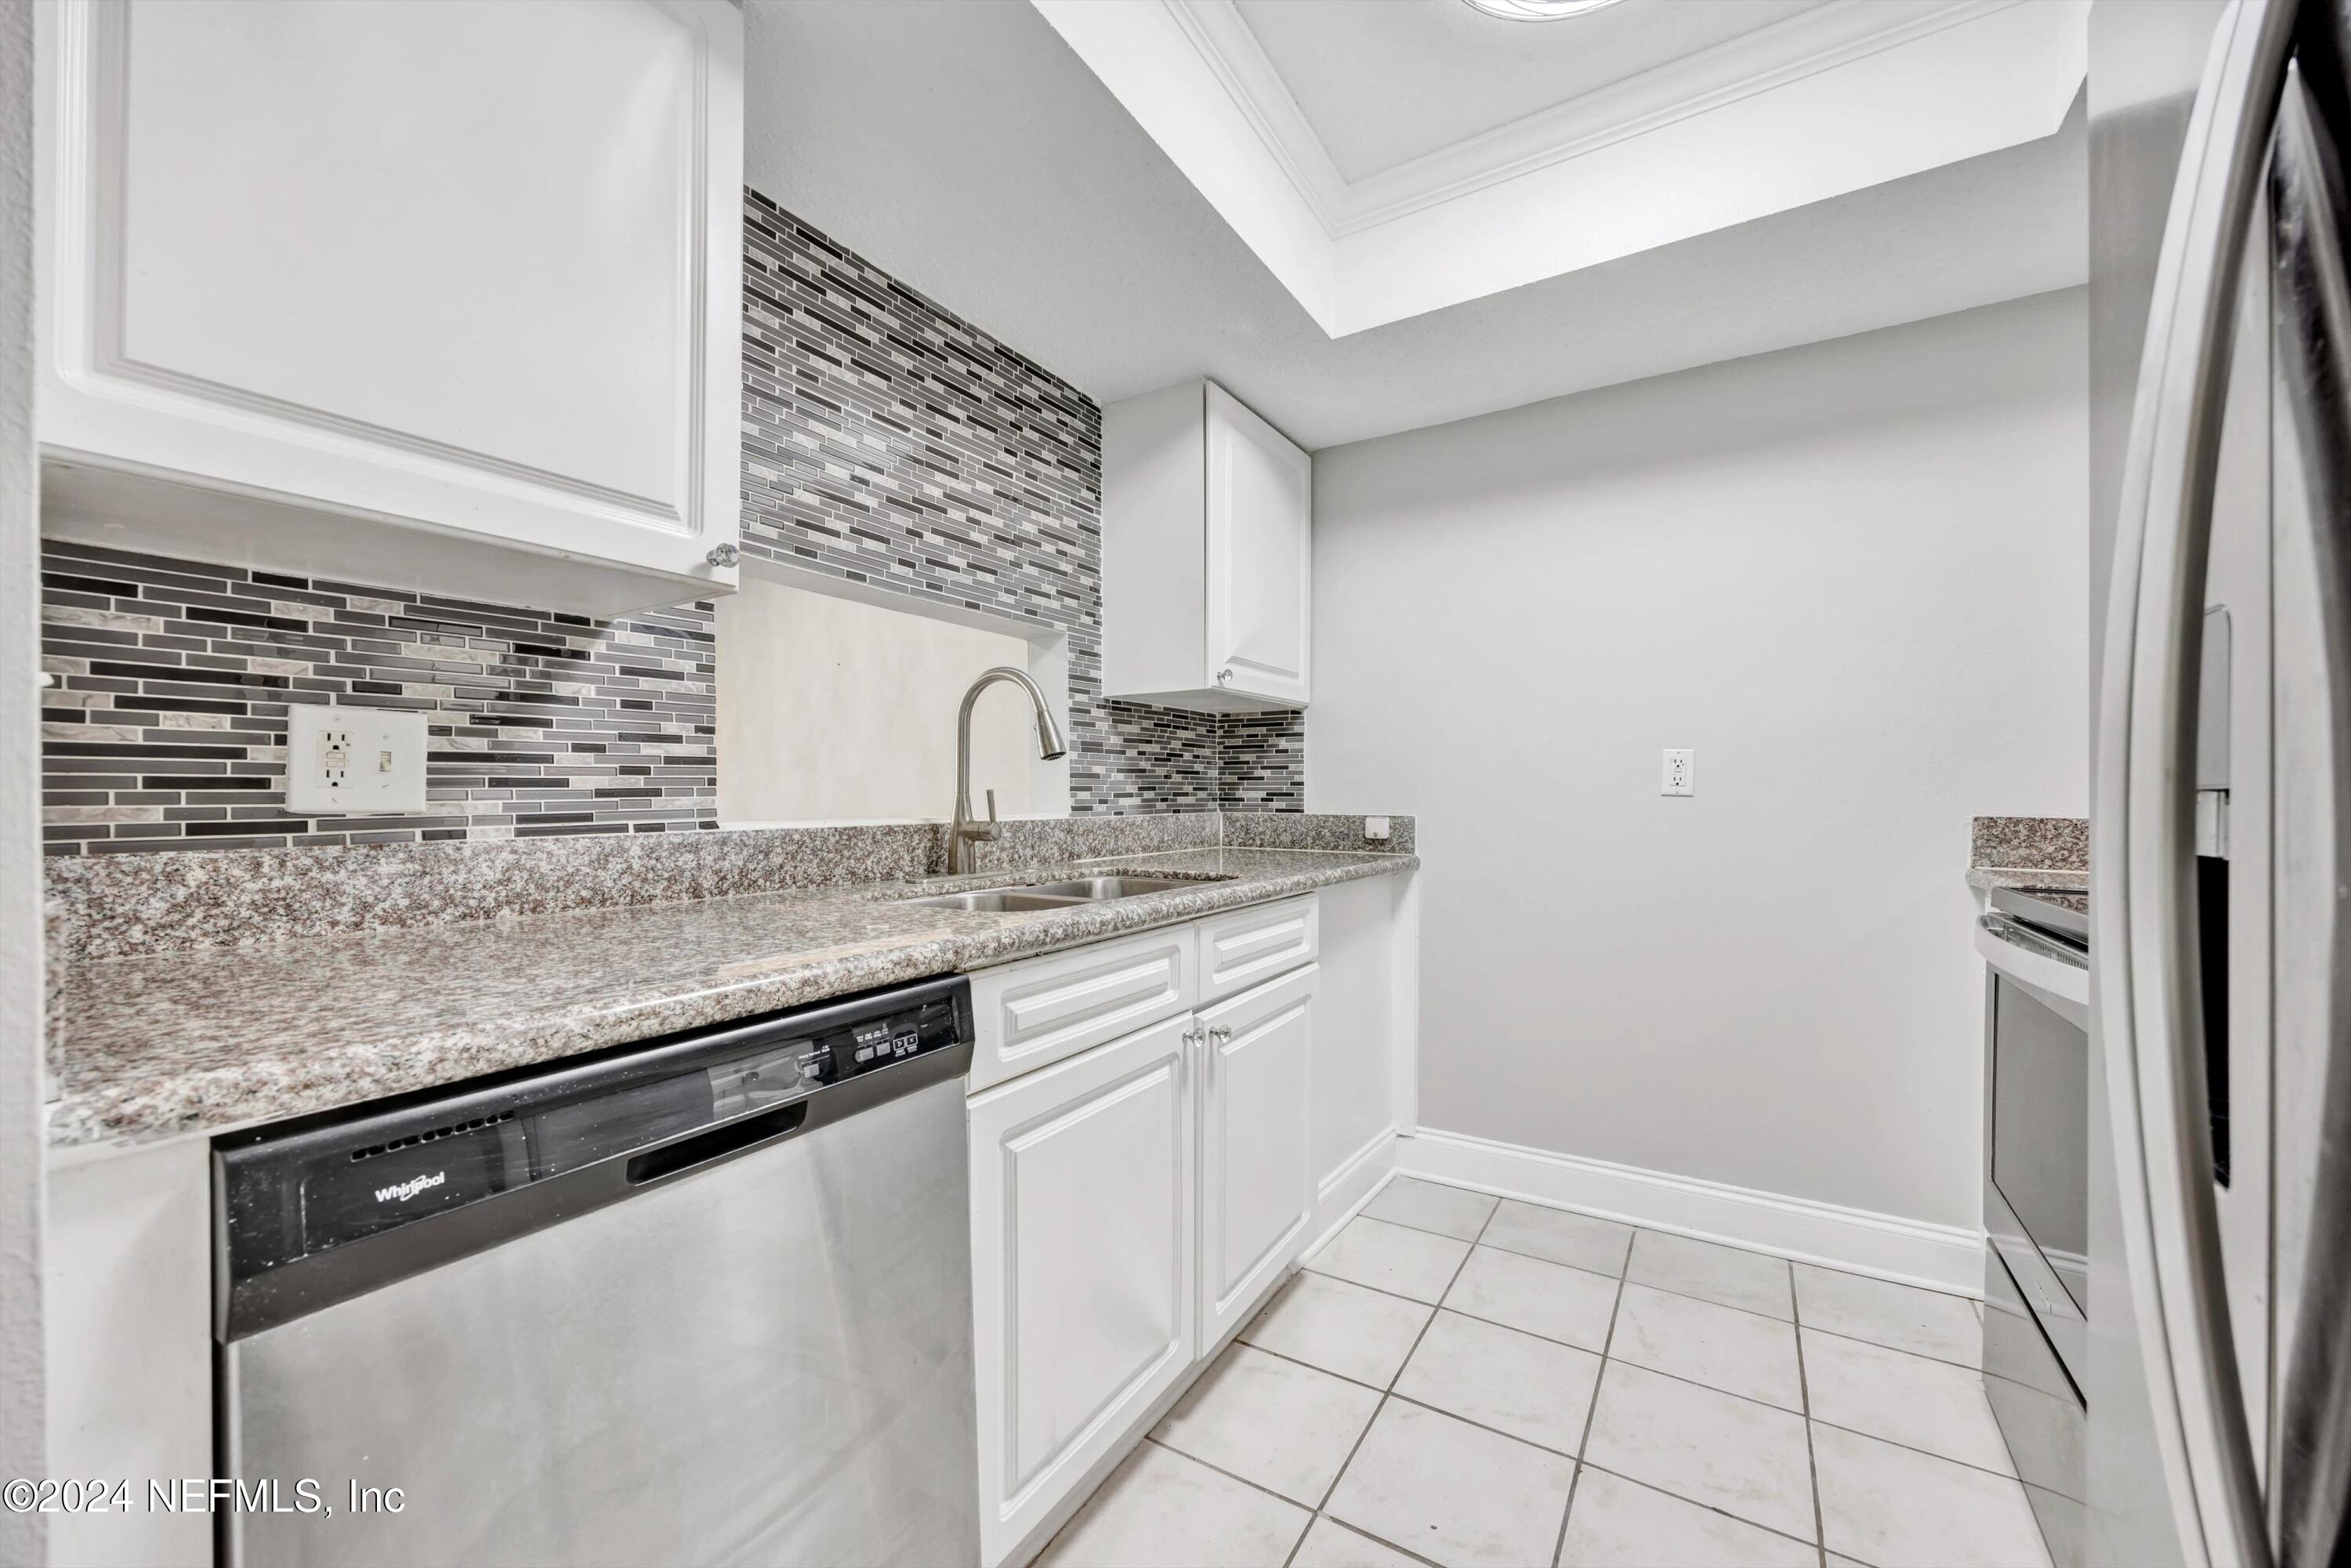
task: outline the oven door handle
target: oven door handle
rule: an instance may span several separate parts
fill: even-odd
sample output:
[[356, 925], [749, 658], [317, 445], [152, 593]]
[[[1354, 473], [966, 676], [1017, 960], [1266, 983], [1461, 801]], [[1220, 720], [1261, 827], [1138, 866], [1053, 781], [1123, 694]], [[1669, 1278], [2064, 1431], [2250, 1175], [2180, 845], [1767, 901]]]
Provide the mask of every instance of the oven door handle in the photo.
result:
[[2266, 1567], [2273, 1558], [2224, 1282], [2206, 1094], [2193, 830], [2196, 716], [2207, 559], [2238, 281], [2300, 9], [2294, 0], [2233, 0], [2220, 23], [2188, 129], [2157, 269], [2119, 498], [2098, 728], [2091, 871], [2097, 1028], [2105, 1055], [2120, 1209], [2155, 1431], [2188, 1563]]
[[1977, 951], [1996, 972], [2027, 989], [2067, 1021], [2087, 1031], [2091, 977], [2084, 956], [2021, 927], [1994, 913], [1979, 918], [1975, 938]]

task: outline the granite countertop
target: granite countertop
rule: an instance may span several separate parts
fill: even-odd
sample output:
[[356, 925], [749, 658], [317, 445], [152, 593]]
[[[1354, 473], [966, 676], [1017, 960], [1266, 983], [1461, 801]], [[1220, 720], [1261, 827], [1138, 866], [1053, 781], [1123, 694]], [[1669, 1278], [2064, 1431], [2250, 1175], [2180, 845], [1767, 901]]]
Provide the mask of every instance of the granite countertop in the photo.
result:
[[[218, 948], [71, 962], [62, 967], [62, 1028], [52, 1056], [58, 1087], [47, 1130], [52, 1147], [203, 1134], [346, 1105], [872, 988], [963, 971], [1365, 877], [1416, 869], [1415, 855], [1219, 847], [1072, 862], [986, 876], [826, 887], [287, 940], [266, 948]], [[1050, 911], [999, 914], [925, 907], [898, 902], [925, 893], [1116, 871], [1202, 879], [1200, 887]]]

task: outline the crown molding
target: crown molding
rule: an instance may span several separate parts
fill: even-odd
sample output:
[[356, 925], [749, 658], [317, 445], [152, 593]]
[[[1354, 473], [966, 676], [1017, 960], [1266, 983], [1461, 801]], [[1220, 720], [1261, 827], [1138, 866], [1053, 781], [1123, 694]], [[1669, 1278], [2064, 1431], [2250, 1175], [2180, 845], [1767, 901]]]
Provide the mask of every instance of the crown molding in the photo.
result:
[[1232, 0], [1162, 0], [1163, 5], [1325, 231], [1335, 238], [1347, 221], [1350, 187]]
[[1875, 0], [1839, 0], [1591, 92], [1351, 183], [1342, 175], [1232, 0], [1161, 0], [1304, 203], [1333, 241], [2022, 4], [2026, 0], [1951, 0], [1925, 7], [1890, 6]]

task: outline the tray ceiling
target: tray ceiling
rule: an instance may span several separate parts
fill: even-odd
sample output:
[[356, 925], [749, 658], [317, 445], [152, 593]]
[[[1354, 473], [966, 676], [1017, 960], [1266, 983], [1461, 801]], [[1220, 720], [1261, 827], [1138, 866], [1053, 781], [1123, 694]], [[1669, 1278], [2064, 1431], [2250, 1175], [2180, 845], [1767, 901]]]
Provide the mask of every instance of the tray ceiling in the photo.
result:
[[[1568, 20], [1530, 24], [1487, 17], [1453, 0], [1403, 0], [1343, 5], [1260, 0], [1032, 0], [1032, 4], [1327, 333], [1337, 338], [2053, 135], [2079, 89], [2085, 67], [2087, 0], [1750, 0], [1725, 10], [1693, 0], [1634, 0]], [[1546, 83], [1544, 66], [1577, 37], [1601, 40]], [[1384, 108], [1393, 131], [1374, 152], [1369, 136]]]
[[1671, 4], [1622, 4], [1551, 24], [1520, 24], [1479, 13], [1459, 0], [1237, 0], [1239, 16], [1343, 178], [1353, 182], [1813, 9], [1823, 0], [1677, 0]]

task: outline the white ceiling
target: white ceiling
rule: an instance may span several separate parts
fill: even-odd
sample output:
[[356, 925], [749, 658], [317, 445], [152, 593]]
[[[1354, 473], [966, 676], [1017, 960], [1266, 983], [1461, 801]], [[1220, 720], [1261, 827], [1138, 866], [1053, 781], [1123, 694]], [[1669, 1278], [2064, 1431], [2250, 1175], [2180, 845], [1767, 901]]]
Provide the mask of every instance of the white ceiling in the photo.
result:
[[1631, 0], [1591, 13], [1545, 23], [1513, 22], [1478, 12], [1461, 0], [1236, 0], [1240, 15], [1343, 178], [1353, 182], [1812, 8], [1823, 0]]
[[[1451, 0], [1308, 9], [1321, 30], [1290, 41], [1288, 68], [1270, 55], [1236, 0], [1030, 0], [1036, 8], [1331, 337], [1345, 336], [2053, 135], [2079, 89], [2085, 68], [2087, 0], [1832, 0], [1797, 7], [1756, 0], [1740, 16], [1776, 18], [1711, 41], [1697, 27], [1679, 42], [1701, 46], [1663, 59], [1685, 6], [1633, 4], [1558, 21], [1496, 25], [1550, 37], [1629, 16], [1624, 47], [1559, 81], [1582, 90], [1354, 179], [1344, 175], [1285, 73], [1306, 70], [1326, 122], [1362, 130], [1386, 118], [1427, 136], [1470, 112], [1489, 74], [1516, 112], [1535, 79], [1504, 46], [1430, 55], [1411, 84], [1415, 28], [1489, 20]], [[1688, 14], [1724, 24], [1724, 14], [1692, 4]], [[1376, 60], [1384, 80], [1356, 71]]]
[[1206, 373], [1310, 449], [1419, 427], [1575, 392], [2079, 284], [2085, 276], [2085, 147], [2078, 107], [2059, 134], [1333, 340], [1315, 321], [1044, 18], [1020, 0], [751, 0], [747, 6], [747, 179], [754, 187], [919, 290], [1106, 402]]

